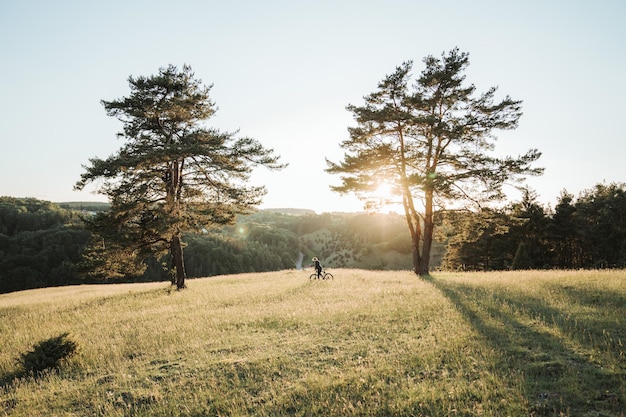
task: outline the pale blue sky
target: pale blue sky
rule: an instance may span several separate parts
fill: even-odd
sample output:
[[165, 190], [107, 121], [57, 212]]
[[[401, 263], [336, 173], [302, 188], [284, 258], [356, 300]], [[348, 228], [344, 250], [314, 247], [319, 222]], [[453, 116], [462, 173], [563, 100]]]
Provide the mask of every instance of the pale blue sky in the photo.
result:
[[338, 162], [344, 153], [339, 147], [353, 121], [344, 106], [362, 103], [362, 97], [374, 91], [378, 82], [405, 60], [413, 59], [418, 76], [424, 58], [457, 47], [471, 55], [466, 79], [481, 91], [497, 85], [500, 93], [525, 101], [519, 129], [499, 135], [496, 153], [517, 155], [535, 147], [544, 152], [539, 164], [547, 169], [542, 177], [530, 179], [528, 185], [539, 193], [542, 202], [553, 206], [563, 188], [576, 195], [600, 182], [626, 182], [626, 137], [621, 123], [626, 113], [626, 2], [621, 0], [571, 1], [404, 1], [400, 0], [236, 1], [58, 1], [0, 0], [0, 139], [2, 147], [0, 195], [37, 198], [54, 201], [94, 201], [104, 197], [71, 191], [89, 158], [110, 156], [122, 144], [114, 137], [122, 124], [106, 115], [99, 101], [116, 99], [129, 94], [127, 76], [156, 74], [160, 66], [189, 64], [204, 84], [214, 84], [212, 95], [220, 110], [209, 124], [223, 130], [238, 130], [272, 148], [291, 166], [280, 172], [255, 171], [253, 183], [269, 188], [262, 208], [285, 207], [311, 208], [318, 212], [360, 210], [361, 204], [352, 197], [342, 197], [328, 190], [339, 179], [324, 172], [325, 157]]

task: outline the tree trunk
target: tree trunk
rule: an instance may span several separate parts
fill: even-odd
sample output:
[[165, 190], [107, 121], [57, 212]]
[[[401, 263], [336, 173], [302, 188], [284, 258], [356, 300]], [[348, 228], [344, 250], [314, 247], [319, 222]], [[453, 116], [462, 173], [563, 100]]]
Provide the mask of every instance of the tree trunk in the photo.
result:
[[424, 242], [421, 248], [421, 254], [420, 251], [420, 243], [418, 239], [413, 240], [412, 244], [413, 258], [413, 270], [416, 275], [421, 276], [429, 276], [429, 269], [430, 247], [431, 240], [427, 239], [425, 234], [424, 236]]
[[416, 275], [420, 275], [419, 270], [420, 272], [421, 263], [419, 247], [419, 235], [416, 235], [412, 236], [412, 244], [413, 266], [413, 270]]
[[[416, 275], [420, 275], [422, 261], [420, 253], [420, 242], [422, 238], [422, 231], [419, 216], [414, 207], [412, 197], [408, 187], [405, 186], [403, 190], [403, 205], [407, 224], [411, 238], [412, 246], [413, 270]], [[406, 184], [406, 178], [402, 181]]]
[[421, 276], [429, 276], [429, 271], [430, 255], [432, 246], [434, 229], [433, 216], [433, 193], [429, 189], [425, 194], [425, 203], [424, 224], [423, 241], [421, 257], [421, 262], [419, 270], [417, 274]]
[[[430, 252], [432, 240], [427, 238], [426, 234], [425, 232], [424, 241], [422, 247], [421, 262], [418, 269], [417, 274], [420, 276], [429, 276], [429, 270]], [[426, 227], [425, 230], [426, 233]]]
[[172, 237], [170, 244], [170, 248], [173, 264], [175, 271], [175, 277], [177, 289], [182, 289], [186, 288], [185, 281], [186, 275], [184, 265], [183, 252], [180, 238], [181, 237], [177, 234]]

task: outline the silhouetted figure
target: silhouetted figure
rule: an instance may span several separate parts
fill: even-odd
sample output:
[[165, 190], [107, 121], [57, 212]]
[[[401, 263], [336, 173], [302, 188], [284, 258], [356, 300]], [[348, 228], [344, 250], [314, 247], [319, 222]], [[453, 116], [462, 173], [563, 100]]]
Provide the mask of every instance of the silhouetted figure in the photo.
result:
[[319, 279], [321, 275], [322, 269], [321, 263], [317, 257], [313, 257], [314, 267], [317, 273], [317, 278]]

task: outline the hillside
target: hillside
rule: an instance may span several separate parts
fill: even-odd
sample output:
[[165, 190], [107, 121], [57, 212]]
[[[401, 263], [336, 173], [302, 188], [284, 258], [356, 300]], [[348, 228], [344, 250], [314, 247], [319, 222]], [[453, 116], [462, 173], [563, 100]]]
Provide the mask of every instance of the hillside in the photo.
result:
[[[345, 270], [334, 270], [335, 281], [308, 281], [308, 270], [223, 276], [189, 281], [189, 289], [178, 293], [162, 283], [81, 286], [33, 290], [0, 295], [2, 350], [0, 354], [0, 416], [154, 416], [273, 415], [520, 416], [524, 415], [621, 416], [626, 405], [626, 365], [624, 361], [626, 336], [626, 279], [623, 271], [478, 273], [474, 274], [440, 274], [422, 281], [409, 272]], [[21, 374], [15, 361], [37, 343], [68, 331], [80, 350], [59, 369], [36, 377]]]
[[[321, 257], [324, 267], [397, 270], [410, 268], [412, 263], [410, 239], [404, 219], [396, 214], [374, 215], [362, 213], [325, 213], [319, 216], [307, 209], [273, 209], [237, 217], [237, 224], [206, 229], [185, 235], [185, 270], [190, 278], [242, 273], [276, 271], [307, 266], [313, 256]], [[0, 294], [35, 288], [77, 284], [123, 281], [169, 281], [170, 275], [162, 267], [166, 259], [149, 258], [145, 260], [146, 269], [144, 273], [119, 275], [117, 270], [101, 270], [88, 246], [93, 237], [84, 224], [84, 218], [109, 207], [104, 203], [74, 202], [55, 204], [30, 198], [0, 197]], [[432, 265], [436, 266], [444, 251], [443, 245], [436, 245]]]

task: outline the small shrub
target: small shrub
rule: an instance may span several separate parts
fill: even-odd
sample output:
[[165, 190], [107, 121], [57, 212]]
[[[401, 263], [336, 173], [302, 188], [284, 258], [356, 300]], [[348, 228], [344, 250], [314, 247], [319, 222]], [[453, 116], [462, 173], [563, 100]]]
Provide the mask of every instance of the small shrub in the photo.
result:
[[67, 359], [75, 353], [78, 347], [77, 343], [68, 338], [68, 333], [64, 333], [60, 335], [40, 342], [34, 346], [33, 350], [21, 355], [19, 362], [23, 368], [24, 372], [36, 374], [48, 369], [52, 369], [59, 368], [63, 360]]

